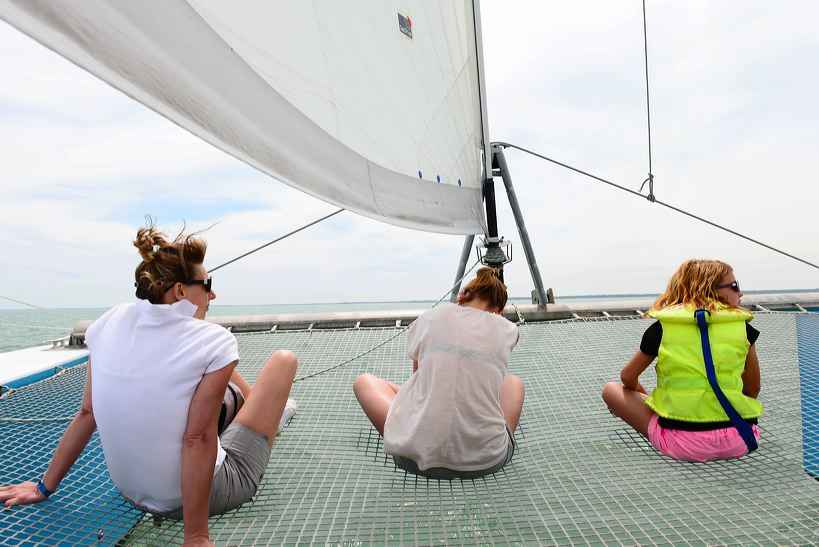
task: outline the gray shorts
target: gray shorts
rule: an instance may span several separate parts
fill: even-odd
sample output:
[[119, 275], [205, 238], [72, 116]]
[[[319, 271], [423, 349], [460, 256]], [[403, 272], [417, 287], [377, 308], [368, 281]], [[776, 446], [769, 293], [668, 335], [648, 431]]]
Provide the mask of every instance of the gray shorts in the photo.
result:
[[[257, 490], [270, 458], [271, 448], [268, 443], [267, 437], [240, 423], [231, 423], [220, 436], [220, 442], [227, 455], [213, 479], [209, 501], [209, 515], [212, 516], [224, 513], [240, 506], [251, 499]], [[156, 514], [156, 516], [177, 520], [182, 520], [182, 508], [168, 512]], [[149, 512], [151, 510], [136, 506]]]
[[516, 446], [512, 432], [507, 427], [506, 430], [508, 437], [508, 441], [506, 457], [499, 463], [489, 468], [481, 470], [465, 471], [460, 471], [442, 467], [437, 467], [420, 470], [414, 460], [400, 456], [392, 456], [397, 467], [411, 473], [429, 478], [441, 480], [466, 479], [470, 479], [479, 478], [497, 472], [512, 460]]

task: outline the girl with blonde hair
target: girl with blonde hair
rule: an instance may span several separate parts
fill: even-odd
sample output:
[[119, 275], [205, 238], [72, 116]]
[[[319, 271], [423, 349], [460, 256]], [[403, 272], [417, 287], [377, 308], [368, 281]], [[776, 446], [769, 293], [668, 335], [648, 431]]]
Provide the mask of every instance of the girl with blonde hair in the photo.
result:
[[445, 303], [422, 314], [407, 331], [407, 343], [413, 364], [411, 377], [402, 387], [370, 374], [359, 375], [354, 384], [354, 392], [365, 413], [384, 439], [385, 452], [393, 457], [397, 466], [411, 473], [435, 479], [476, 478], [498, 471], [512, 459], [515, 447], [513, 433], [518, 424], [524, 399], [524, 386], [519, 377], [506, 373], [511, 353], [519, 338], [518, 327], [500, 315], [507, 301], [507, 291], [496, 270], [484, 266], [459, 295], [457, 304]]
[[[748, 324], [754, 316], [740, 305], [742, 293], [731, 266], [718, 260], [689, 259], [682, 263], [645, 317], [658, 319], [644, 333], [640, 347], [621, 371], [621, 383], [609, 383], [603, 388], [602, 396], [610, 411], [649, 439], [652, 445], [664, 454], [678, 460], [703, 461], [738, 458], [755, 449], [759, 434], [756, 424], [763, 407], [756, 399], [760, 391], [760, 371], [755, 345], [759, 332]], [[649, 395], [637, 379], [656, 357], [657, 388]]]

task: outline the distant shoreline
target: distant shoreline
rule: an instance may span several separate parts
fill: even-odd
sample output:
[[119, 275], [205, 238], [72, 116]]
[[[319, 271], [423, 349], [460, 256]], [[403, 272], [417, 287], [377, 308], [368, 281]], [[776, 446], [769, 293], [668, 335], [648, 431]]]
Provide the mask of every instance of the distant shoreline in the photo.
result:
[[[384, 300], [382, 301], [355, 301], [321, 302], [246, 304], [214, 304], [214, 308], [250, 307], [331, 306], [343, 306], [350, 305], [355, 306], [370, 305], [407, 304], [426, 304], [435, 300]], [[616, 300], [646, 298], [654, 298], [660, 293], [614, 293], [612, 294], [555, 295], [556, 301], [564, 301], [594, 299], [612, 299]], [[803, 289], [767, 289], [742, 291], [746, 294], [768, 294], [781, 293], [786, 294], [808, 292], [819, 292], [819, 288], [807, 288]], [[97, 309], [103, 308], [107, 309], [117, 304], [108, 306], [43, 308], [50, 311], [63, 311]], [[0, 307], [0, 311], [13, 311], [36, 310], [23, 306], [16, 306], [12, 307]], [[519, 301], [530, 301], [532, 297], [528, 296], [509, 296], [510, 300]]]

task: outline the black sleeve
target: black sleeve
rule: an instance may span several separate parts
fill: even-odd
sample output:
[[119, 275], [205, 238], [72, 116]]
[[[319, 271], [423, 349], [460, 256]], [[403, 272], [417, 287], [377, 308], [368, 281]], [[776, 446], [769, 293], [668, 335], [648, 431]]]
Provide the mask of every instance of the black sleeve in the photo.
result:
[[663, 331], [661, 323], [659, 321], [655, 321], [652, 325], [647, 328], [643, 335], [640, 346], [640, 350], [647, 355], [655, 357], [658, 355], [660, 345]]
[[748, 323], [746, 323], [746, 332], [747, 338], [750, 344], [750, 345], [754, 345], [758, 338], [760, 334], [760, 332]]

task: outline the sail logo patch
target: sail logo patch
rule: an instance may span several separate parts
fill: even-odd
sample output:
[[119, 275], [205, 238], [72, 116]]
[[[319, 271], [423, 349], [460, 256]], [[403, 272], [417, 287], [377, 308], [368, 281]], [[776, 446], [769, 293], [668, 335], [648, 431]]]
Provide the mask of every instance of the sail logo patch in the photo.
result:
[[411, 20], [409, 16], [405, 16], [399, 13], [398, 14], [399, 28], [401, 32], [409, 38], [412, 39], [412, 24]]

